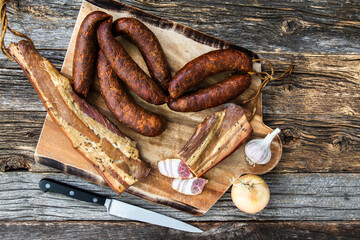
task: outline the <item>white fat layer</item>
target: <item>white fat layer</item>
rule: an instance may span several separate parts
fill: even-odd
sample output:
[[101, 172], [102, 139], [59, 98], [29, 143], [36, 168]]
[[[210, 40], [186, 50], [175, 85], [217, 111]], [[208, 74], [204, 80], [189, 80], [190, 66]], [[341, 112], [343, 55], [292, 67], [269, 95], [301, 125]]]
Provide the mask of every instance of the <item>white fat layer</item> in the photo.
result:
[[56, 74], [54, 67], [49, 62], [45, 60], [44, 63], [47, 69], [51, 69], [47, 71], [49, 73], [54, 84], [56, 86], [69, 109], [72, 109], [76, 115], [80, 118], [83, 123], [88, 127], [96, 134], [105, 137], [114, 147], [119, 149], [129, 158], [138, 159], [139, 155], [138, 151], [134, 142], [128, 138], [124, 137], [120, 137], [116, 134], [111, 131], [105, 126], [83, 113], [81, 109], [70, 94], [71, 87], [69, 79], [68, 79], [60, 74]]
[[[207, 147], [213, 138], [214, 134], [216, 134], [220, 127], [222, 126], [225, 115], [225, 110], [223, 110], [223, 111], [215, 113], [216, 115], [216, 121], [214, 125], [213, 124], [212, 129], [210, 132], [206, 137], [201, 144], [196, 150], [189, 158], [187, 161], [187, 163], [189, 166], [193, 166], [202, 153]], [[191, 169], [196, 171], [198, 169]]]
[[[68, 122], [63, 119], [59, 115], [54, 109], [53, 104], [46, 97], [46, 95], [39, 86], [35, 79], [33, 82], [42, 97], [48, 108], [48, 110], [56, 119], [61, 128], [65, 131], [72, 143], [74, 148], [78, 149], [82, 153], [101, 170], [104, 171], [104, 167], [109, 167], [113, 169], [115, 168], [119, 176], [130, 185], [136, 182], [137, 180], [120, 169], [113, 166], [113, 160], [103, 151], [101, 146], [102, 140], [98, 143], [93, 142], [79, 131], [71, 126]], [[74, 111], [77, 116], [95, 133], [105, 137], [115, 147], [119, 149], [127, 156], [133, 156], [136, 160], [138, 157], [138, 152], [133, 142], [127, 138], [120, 137], [106, 128], [106, 127], [83, 113], [78, 105], [71, 96], [69, 90], [71, 87], [69, 80], [63, 76], [55, 74], [53, 71], [58, 72], [45, 58], [41, 64], [44, 64], [53, 82], [58, 88], [59, 92], [70, 109]], [[14, 53], [16, 57], [23, 65], [26, 70], [30, 68], [17, 47], [17, 52]], [[117, 187], [120, 191], [126, 190], [120, 183]], [[28, 73], [33, 80], [35, 78], [30, 70]]]
[[172, 182], [172, 188], [175, 190], [180, 192], [181, 193], [188, 195], [196, 195], [197, 193], [196, 194], [192, 193], [192, 191], [191, 190], [194, 183], [197, 178], [192, 178], [188, 179], [174, 179]]
[[[250, 128], [250, 125], [247, 120], [245, 115], [243, 115], [226, 133], [219, 139], [215, 147], [213, 147], [213, 149], [211, 153], [208, 155], [210, 155], [209, 159], [213, 158], [219, 154], [220, 152], [217, 150], [220, 149], [226, 144], [229, 139], [236, 134], [245, 134], [243, 133], [247, 131], [245, 130]], [[209, 161], [207, 165], [211, 165], [211, 161]]]
[[165, 159], [167, 160], [160, 161], [158, 164], [158, 168], [161, 174], [162, 174], [168, 177], [176, 178], [180, 178], [179, 170], [179, 166], [181, 162], [181, 160], [179, 159]]

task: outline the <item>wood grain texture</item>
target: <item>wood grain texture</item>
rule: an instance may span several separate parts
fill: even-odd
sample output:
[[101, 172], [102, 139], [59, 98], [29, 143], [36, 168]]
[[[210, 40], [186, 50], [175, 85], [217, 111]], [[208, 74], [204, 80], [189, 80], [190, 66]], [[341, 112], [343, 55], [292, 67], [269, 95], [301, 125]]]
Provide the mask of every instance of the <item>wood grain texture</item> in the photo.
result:
[[[295, 1], [291, 2], [283, 0], [279, 1], [253, 1], [249, 0], [243, 1], [230, 0], [225, 2], [220, 0], [208, 1], [195, 1], [181, 0], [177, 1], [165, 0], [122, 0], [121, 2], [129, 4], [159, 16], [187, 25], [205, 33], [221, 38], [250, 49], [255, 52], [268, 51], [273, 51], [299, 53], [333, 53], [338, 54], [355, 53], [360, 54], [360, 40], [353, 33], [359, 30], [359, 14], [360, 5], [359, 1], [331, 0], [325, 2], [313, 0], [307, 1]], [[25, 33], [35, 41], [36, 46], [49, 49], [66, 49], [82, 0], [73, 1], [69, 0], [62, 1], [56, 0], [49, 1], [43, 0], [36, 1], [28, 0], [12, 2], [9, 7], [9, 13], [10, 23], [12, 27]], [[9, 36], [7, 42], [16, 39]]]
[[29, 169], [34, 162], [33, 157], [38, 139], [39, 138], [45, 115], [45, 112], [0, 112], [0, 171], [4, 171], [20, 169]]
[[[157, 162], [166, 158], [179, 157], [176, 155], [190, 138], [196, 126], [206, 117], [212, 114], [223, 110], [224, 106], [193, 113], [181, 113], [170, 110], [166, 105], [158, 106], [146, 104], [137, 96], [133, 94], [134, 100], [145, 108], [167, 120], [167, 128], [161, 135], [149, 138], [141, 135], [120, 124], [106, 106], [103, 97], [98, 94], [97, 80], [95, 80], [93, 89], [96, 91], [89, 92], [87, 99], [114, 123], [118, 126], [121, 131], [136, 141], [142, 159], [150, 164], [152, 169], [148, 177], [129, 187], [126, 191], [146, 200], [169, 206], [196, 215], [206, 213], [231, 185], [231, 179], [236, 178], [245, 173], [264, 174], [274, 168], [279, 161], [282, 153], [282, 146], [279, 136], [275, 137], [271, 144], [272, 155], [270, 162], [264, 165], [251, 166], [245, 159], [244, 145], [240, 146], [238, 150], [229, 156], [210, 171], [206, 172], [203, 176], [208, 182], [200, 195], [194, 196], [182, 194], [171, 188], [171, 178], [164, 177], [157, 169]], [[124, 17], [133, 17], [143, 22], [157, 37], [168, 60], [170, 69], [173, 74], [188, 62], [197, 57], [212, 50], [227, 48], [242, 50], [250, 59], [257, 58], [257, 55], [248, 50], [219, 39], [214, 38], [182, 25], [147, 13], [133, 7], [110, 0], [108, 1], [84, 1], [81, 8], [61, 71], [64, 76], [72, 76], [75, 42], [83, 19], [90, 13], [96, 11], [103, 11], [111, 15], [116, 19]], [[75, 150], [62, 132], [53, 123], [49, 117], [45, 122], [35, 154], [36, 160], [41, 163], [85, 178], [99, 184], [105, 184], [91, 163]], [[256, 113], [251, 122], [253, 132], [250, 138], [263, 138], [273, 130], [262, 123], [261, 97], [254, 104], [258, 105]], [[148, 70], [144, 61], [138, 49], [123, 38], [119, 38], [120, 43], [143, 71]], [[234, 102], [239, 102], [253, 94], [260, 85], [260, 79], [256, 76], [252, 76], [251, 86]], [[217, 75], [209, 77], [205, 82], [209, 84], [219, 81], [221, 77]], [[252, 109], [252, 104], [242, 106], [249, 116]]]
[[249, 221], [245, 222], [191, 222], [189, 223], [205, 231], [201, 234], [182, 232], [175, 230], [142, 223], [128, 222], [104, 221], [87, 221], [53, 222], [39, 222], [30, 221], [26, 222], [0, 222], [0, 234], [5, 239], [14, 240], [23, 239], [25, 231], [28, 239], [75, 239], [80, 236], [84, 239], [122, 239], [126, 240], [135, 239], [198, 239], [202, 240], [215, 239], [246, 239], [253, 240], [260, 239], [264, 240], [273, 239], [357, 239], [360, 234], [360, 224], [352, 222], [266, 222], [253, 222]]
[[[360, 112], [359, 88], [360, 80], [359, 66], [360, 62], [360, 55], [336, 55], [302, 54], [290, 54], [268, 53], [264, 52], [259, 55], [272, 61], [276, 66], [275, 70], [279, 73], [287, 68], [289, 64], [295, 64], [296, 68], [291, 78], [283, 80], [271, 82], [265, 89], [263, 93], [263, 114], [270, 114], [307, 115], [305, 114], [327, 115], [340, 114], [344, 116], [357, 116]], [[35, 92], [21, 70], [13, 63], [7, 63], [0, 67], [0, 99], [2, 103], [0, 106], [0, 110], [35, 111], [44, 110], [42, 105]], [[39, 51], [59, 68], [60, 68], [63, 58], [59, 59], [53, 56], [61, 54], [64, 58], [65, 51], [53, 51], [43, 50]]]
[[[280, 163], [271, 171], [276, 173], [287, 172], [358, 172], [360, 171], [359, 161], [360, 137], [360, 130], [359, 121], [357, 116], [342, 116], [342, 114], [333, 114], [329, 116], [324, 115], [296, 114], [293, 115], [265, 113], [264, 117], [266, 124], [273, 128], [279, 127], [282, 131], [280, 135], [283, 145], [283, 154]], [[12, 159], [25, 160], [30, 166], [33, 171], [47, 171], [51, 170], [34, 164], [34, 153], [46, 112], [13, 112], [3, 111], [0, 115], [0, 143], [1, 169]]]
[[[272, 191], [272, 212], [267, 217], [271, 222], [250, 221], [251, 215], [241, 221], [238, 215], [225, 222], [217, 222], [218, 214], [227, 209], [239, 214], [230, 201], [228, 192], [214, 207], [216, 219], [209, 216], [209, 222], [189, 222], [207, 231], [206, 239], [242, 238], [247, 239], [301, 238], [318, 239], [358, 239], [359, 219], [352, 216], [347, 205], [358, 191], [358, 178], [350, 185], [353, 174], [338, 174], [343, 171], [359, 173], [359, 87], [360, 40], [357, 36], [359, 28], [359, 1], [239, 1], [139, 0], [122, 0], [122, 2], [138, 7], [153, 14], [179, 22], [206, 33], [248, 48], [276, 62], [278, 69], [284, 70], [289, 62], [296, 63], [298, 67], [290, 80], [271, 82], [263, 93], [263, 110], [265, 123], [273, 128], [280, 126], [284, 152], [280, 163], [270, 174], [264, 176]], [[51, 222], [21, 222], [24, 217], [31, 219], [44, 219], [44, 214], [51, 219], [69, 219], [57, 214], [63, 210], [74, 211], [73, 201], [65, 198], [54, 200], [59, 209], [50, 209], [48, 202], [41, 203], [46, 197], [36, 200], [38, 175], [13, 173], [3, 173], [0, 196], [2, 200], [1, 209], [8, 209], [1, 215], [0, 232], [3, 239], [43, 238], [52, 237], [59, 240], [63, 236], [70, 238], [98, 238], [120, 239], [126, 236], [137, 238], [151, 236], [176, 239], [202, 238], [150, 225], [129, 222]], [[2, 163], [17, 156], [29, 163], [33, 162], [33, 153], [45, 114], [43, 106], [18, 65], [9, 61], [1, 54], [0, 59], [0, 149]], [[42, 54], [60, 70], [82, 0], [71, 1], [47, 0], [13, 0], [8, 9], [10, 26], [30, 36]], [[32, 172], [53, 172], [42, 176], [50, 176], [105, 194], [111, 191], [59, 173], [55, 170], [37, 164], [31, 165]], [[174, 216], [183, 216], [183, 220], [189, 220], [189, 216], [165, 207], [159, 211]], [[278, 221], [284, 210], [295, 222]], [[140, 202], [141, 207], [154, 208], [154, 204]], [[19, 40], [8, 34], [6, 38], [7, 43]], [[349, 216], [348, 221], [333, 222], [332, 218], [341, 219]], [[136, 198], [126, 195], [130, 202], [136, 204]], [[18, 222], [6, 221], [12, 215], [21, 217], [14, 217]], [[333, 172], [333, 174], [312, 174], [308, 172]], [[291, 182], [288, 187], [284, 176], [290, 176]], [[69, 203], [72, 207], [68, 210], [62, 206]], [[84, 214], [93, 214], [93, 210], [85, 210]], [[3, 177], [11, 174], [13, 181]], [[324, 205], [321, 207], [312, 207], [315, 203]], [[303, 184], [305, 178], [311, 185]], [[274, 184], [279, 184], [274, 194]], [[4, 195], [9, 188], [11, 195]], [[71, 219], [76, 220], [77, 216], [72, 214]], [[279, 198], [288, 205], [280, 204]], [[290, 174], [280, 174], [284, 172], [295, 172]], [[331, 194], [324, 196], [324, 190]], [[293, 215], [291, 209], [297, 209]], [[230, 212], [225, 211], [224, 216]], [[45, 206], [45, 211], [40, 210]]]
[[145, 201], [126, 193], [119, 197], [110, 189], [93, 184], [79, 178], [63, 174], [45, 173], [15, 172], [11, 173], [0, 173], [0, 220], [5, 221], [39, 221], [104, 220], [113, 220], [126, 221], [121, 219], [107, 215], [104, 207], [94, 204], [90, 204], [53, 193], [44, 193], [39, 190], [38, 183], [44, 177], [51, 178], [110, 197], [185, 221], [238, 221], [247, 220], [272, 221], [276, 220], [283, 221], [360, 221], [360, 210], [358, 206], [360, 186], [360, 174], [341, 173], [303, 174], [296, 173], [288, 174], [269, 174], [262, 176], [268, 184], [271, 192], [270, 202], [264, 210], [256, 214], [246, 214], [236, 209], [231, 199], [230, 191], [226, 192], [214, 206], [205, 214], [201, 216], [193, 216], [175, 209]]

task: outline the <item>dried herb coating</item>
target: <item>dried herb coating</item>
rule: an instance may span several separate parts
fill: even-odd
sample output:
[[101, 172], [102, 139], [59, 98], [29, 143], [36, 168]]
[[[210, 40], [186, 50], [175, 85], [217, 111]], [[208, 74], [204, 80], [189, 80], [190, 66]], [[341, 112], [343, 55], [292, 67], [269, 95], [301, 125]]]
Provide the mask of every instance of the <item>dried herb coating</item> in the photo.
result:
[[144, 59], [146, 63], [151, 76], [156, 83], [167, 93], [169, 84], [171, 78], [171, 74], [169, 65], [163, 50], [161, 46], [159, 41], [153, 32], [145, 25], [138, 20], [133, 18], [122, 18], [117, 20], [113, 24], [113, 33], [116, 37], [121, 34], [124, 34], [131, 39], [133, 43], [137, 46]]
[[166, 95], [156, 83], [139, 67], [120, 44], [115, 38], [112, 34], [111, 30], [112, 24], [112, 19], [109, 19], [100, 25], [97, 31], [97, 37], [99, 45], [110, 65], [120, 79], [133, 91], [140, 97], [149, 103], [153, 104], [158, 105], [165, 103], [167, 99]]
[[175, 99], [179, 97], [187, 91], [191, 87], [202, 81], [208, 77], [220, 72], [229, 71], [249, 72], [252, 68], [251, 58], [244, 52], [238, 50], [232, 49], [224, 49], [222, 50], [215, 50], [204, 54], [196, 58], [188, 63], [182, 68], [177, 72], [171, 81], [169, 87], [169, 93], [171, 98]]
[[166, 121], [156, 114], [146, 110], [136, 104], [129, 94], [127, 92], [125, 87], [112, 69], [102, 51], [100, 49], [98, 57], [97, 67], [100, 89], [101, 93], [105, 100], [107, 106], [112, 113], [116, 116], [119, 121], [136, 132], [146, 136], [156, 136], [162, 133], [166, 126]]
[[99, 11], [95, 11], [87, 15], [84, 19], [79, 29], [76, 41], [74, 56], [73, 61], [73, 79], [74, 89], [77, 93], [86, 97], [94, 80], [94, 77], [96, 65], [96, 61], [98, 50], [97, 38], [96, 33], [98, 26], [104, 21], [111, 18], [111, 16], [103, 12]]
[[234, 99], [240, 95], [246, 90], [248, 89], [251, 83], [251, 77], [247, 74], [236, 74], [221, 82], [207, 88], [194, 92], [195, 93], [186, 94], [179, 98], [169, 102], [168, 103], [169, 108], [175, 111], [184, 112], [194, 112], [202, 110], [208, 108], [215, 107]]

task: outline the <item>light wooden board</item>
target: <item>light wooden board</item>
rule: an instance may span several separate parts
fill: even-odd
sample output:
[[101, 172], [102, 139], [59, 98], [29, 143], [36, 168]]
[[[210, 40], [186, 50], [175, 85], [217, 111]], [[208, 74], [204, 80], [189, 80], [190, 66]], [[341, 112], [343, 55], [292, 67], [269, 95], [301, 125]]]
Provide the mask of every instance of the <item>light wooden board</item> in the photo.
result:
[[[158, 106], [150, 105], [133, 95], [137, 102], [143, 107], [159, 114], [167, 120], [167, 129], [159, 136], [151, 138], [140, 135], [122, 126], [107, 109], [95, 83], [93, 90], [86, 100], [92, 103], [103, 113], [107, 116], [124, 132], [137, 141], [141, 158], [151, 164], [152, 170], [149, 176], [144, 180], [130, 187], [127, 192], [151, 201], [173, 207], [195, 215], [200, 215], [206, 212], [224, 193], [231, 185], [231, 179], [245, 173], [263, 174], [271, 170], [280, 160], [282, 149], [280, 138], [276, 137], [271, 146], [273, 155], [271, 161], [265, 165], [250, 166], [246, 161], [243, 146], [230, 156], [204, 175], [209, 181], [201, 195], [195, 196], [185, 196], [171, 189], [170, 185], [171, 179], [162, 176], [157, 169], [157, 161], [176, 156], [176, 154], [191, 136], [195, 128], [206, 116], [223, 109], [223, 106], [194, 113], [179, 113], [169, 110], [166, 105]], [[91, 1], [95, 4], [84, 1], [81, 8], [68, 49], [62, 69], [62, 73], [67, 76], [71, 76], [74, 47], [77, 31], [84, 17], [89, 13], [96, 10], [101, 10], [110, 14], [116, 19], [122, 17], [133, 17], [139, 19], [151, 29], [159, 39], [167, 57], [173, 74], [189, 61], [202, 54], [212, 50], [224, 48], [241, 48], [230, 43], [208, 36], [197, 31], [171, 21], [154, 16], [133, 7], [110, 1]], [[60, 129], [47, 117], [45, 121], [35, 155], [38, 162], [60, 169], [68, 173], [79, 176], [99, 184], [105, 184], [104, 180], [99, 176], [97, 172], [72, 146]], [[254, 130], [252, 138], [264, 137], [272, 130], [262, 123], [261, 102], [261, 97], [257, 103], [258, 107], [255, 117], [251, 123]], [[136, 62], [147, 72], [146, 66], [138, 50], [123, 38], [118, 39]], [[254, 78], [250, 89], [233, 102], [238, 103], [256, 90], [260, 83], [260, 79]], [[226, 74], [218, 74], [199, 86], [205, 86], [225, 78]], [[248, 114], [251, 109], [251, 104], [243, 107]], [[256, 54], [249, 52], [247, 53], [256, 57]]]

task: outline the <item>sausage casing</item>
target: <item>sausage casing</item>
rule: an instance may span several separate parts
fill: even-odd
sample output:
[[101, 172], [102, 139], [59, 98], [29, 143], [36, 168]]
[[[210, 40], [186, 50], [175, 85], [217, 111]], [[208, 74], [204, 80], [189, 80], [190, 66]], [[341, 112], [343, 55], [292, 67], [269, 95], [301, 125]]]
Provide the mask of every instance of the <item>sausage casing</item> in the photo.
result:
[[107, 19], [111, 18], [111, 16], [103, 12], [99, 11], [95, 11], [86, 16], [81, 25], [77, 36], [74, 55], [73, 62], [73, 75], [74, 89], [77, 93], [82, 95], [86, 97], [88, 93], [93, 82], [95, 72], [96, 64], [96, 59], [98, 51], [98, 46], [96, 36], [96, 32], [97, 28], [101, 23]]
[[221, 50], [217, 50], [206, 53], [196, 58], [188, 63], [182, 68], [178, 71], [172, 79], [169, 86], [169, 93], [171, 98], [177, 98], [182, 95], [185, 91], [191, 87], [196, 85], [198, 82], [202, 81], [208, 77], [217, 73], [227, 71], [243, 71], [248, 72], [252, 70], [251, 58], [244, 52], [238, 50], [232, 49], [225, 49]]
[[167, 93], [169, 84], [171, 78], [171, 74], [169, 66], [163, 50], [157, 38], [153, 32], [145, 25], [136, 19], [132, 18], [122, 18], [117, 20], [113, 24], [113, 32], [115, 36], [122, 34], [124, 34], [129, 37], [136, 46], [137, 46], [145, 61], [151, 76], [158, 85]]
[[156, 83], [139, 67], [120, 44], [115, 38], [112, 34], [111, 29], [112, 19], [103, 22], [99, 27], [97, 31], [97, 37], [99, 44], [100, 48], [103, 52], [106, 58], [117, 75], [126, 85], [140, 97], [146, 101], [153, 104], [158, 105], [165, 103], [167, 99], [166, 95]]
[[109, 65], [107, 60], [102, 51], [100, 50], [98, 55], [97, 66], [98, 76], [101, 93], [105, 100], [106, 104], [109, 109], [118, 119], [122, 123], [133, 130], [145, 136], [156, 136], [162, 133], [166, 126], [166, 121], [154, 113], [151, 112], [144, 109], [135, 103], [129, 94], [127, 93], [125, 88]]
[[184, 112], [194, 112], [199, 111], [204, 109], [218, 106], [231, 100], [237, 97], [241, 94], [247, 89], [248, 89], [251, 83], [251, 79], [250, 75], [246, 74], [235, 74], [227, 79], [221, 82], [209, 87], [190, 94], [186, 94], [177, 99], [173, 100], [168, 103], [169, 108], [175, 111]]

